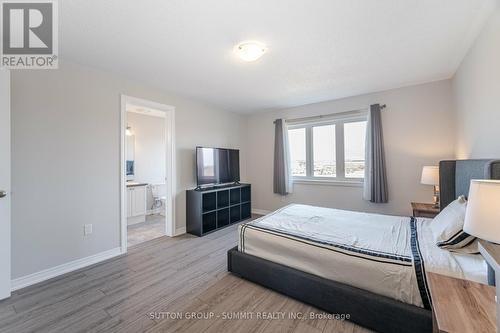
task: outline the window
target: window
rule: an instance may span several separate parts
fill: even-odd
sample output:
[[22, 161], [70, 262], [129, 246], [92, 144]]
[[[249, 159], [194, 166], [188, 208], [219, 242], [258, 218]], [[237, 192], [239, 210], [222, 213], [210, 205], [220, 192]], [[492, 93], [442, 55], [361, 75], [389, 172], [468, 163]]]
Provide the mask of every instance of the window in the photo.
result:
[[313, 128], [313, 156], [314, 160], [313, 169], [313, 175], [316, 177], [336, 177], [336, 163], [335, 130], [335, 125], [325, 125], [323, 126], [318, 126]]
[[365, 142], [367, 121], [358, 121], [356, 122], [349, 122], [344, 124], [344, 136], [345, 158], [345, 178], [364, 178], [365, 160]]
[[348, 114], [341, 117], [334, 117], [316, 122], [289, 125], [289, 140], [292, 174], [296, 180], [316, 180], [359, 181], [364, 177], [365, 161], [365, 142], [367, 121], [365, 112], [357, 112]]
[[292, 129], [288, 130], [290, 151], [290, 156], [292, 167], [292, 175], [297, 176], [306, 176], [306, 132], [305, 128], [300, 128], [296, 129]]

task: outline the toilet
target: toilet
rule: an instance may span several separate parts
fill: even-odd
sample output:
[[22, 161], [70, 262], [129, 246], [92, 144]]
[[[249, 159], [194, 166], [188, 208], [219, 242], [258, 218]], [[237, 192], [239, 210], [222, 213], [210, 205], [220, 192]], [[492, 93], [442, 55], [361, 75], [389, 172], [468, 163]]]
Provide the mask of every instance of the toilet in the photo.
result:
[[152, 203], [151, 211], [155, 214], [159, 214], [163, 216], [165, 216], [166, 212], [166, 185], [167, 184], [164, 183], [160, 184], [152, 184], [150, 185], [153, 202]]
[[161, 209], [159, 214], [162, 216], [166, 216], [166, 196], [162, 196], [160, 197], [159, 198], [159, 199], [161, 203]]

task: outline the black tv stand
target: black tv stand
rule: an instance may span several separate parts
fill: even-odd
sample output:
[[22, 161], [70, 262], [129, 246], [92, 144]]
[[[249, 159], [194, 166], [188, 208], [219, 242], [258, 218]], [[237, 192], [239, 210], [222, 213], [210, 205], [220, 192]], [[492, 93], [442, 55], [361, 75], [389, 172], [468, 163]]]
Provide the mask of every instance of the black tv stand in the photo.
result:
[[249, 218], [251, 217], [251, 184], [238, 184], [225, 185], [201, 188], [201, 187], [186, 191], [186, 206], [187, 232], [197, 236], [201, 236]]

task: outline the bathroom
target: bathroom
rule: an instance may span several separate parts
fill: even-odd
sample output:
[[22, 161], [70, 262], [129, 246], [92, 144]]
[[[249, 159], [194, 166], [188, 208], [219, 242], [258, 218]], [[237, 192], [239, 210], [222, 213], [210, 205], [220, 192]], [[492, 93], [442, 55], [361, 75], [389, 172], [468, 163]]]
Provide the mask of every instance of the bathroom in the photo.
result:
[[161, 111], [127, 104], [126, 145], [126, 170], [127, 184], [126, 188], [127, 224], [127, 243], [128, 247], [165, 235], [166, 197], [166, 134], [165, 113]]

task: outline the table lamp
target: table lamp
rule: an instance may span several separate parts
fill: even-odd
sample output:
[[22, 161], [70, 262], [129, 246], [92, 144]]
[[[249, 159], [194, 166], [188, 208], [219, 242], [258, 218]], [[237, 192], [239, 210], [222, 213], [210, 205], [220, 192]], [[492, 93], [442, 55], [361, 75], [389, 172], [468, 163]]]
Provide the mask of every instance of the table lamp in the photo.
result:
[[[463, 230], [467, 233], [481, 239], [479, 243], [479, 249], [481, 253], [488, 265], [488, 284], [492, 285], [496, 285], [496, 300], [498, 300], [500, 295], [499, 283], [500, 279], [500, 242], [500, 180], [472, 180], [470, 187], [465, 219]], [[497, 332], [499, 332], [500, 324], [500, 307], [497, 302]]]
[[481, 239], [498, 244], [500, 244], [500, 180], [472, 180], [470, 187], [464, 226], [464, 231]]
[[422, 172], [421, 180], [421, 184], [428, 185], [433, 185], [434, 187], [434, 194], [433, 199], [434, 207], [438, 209], [440, 205], [439, 200], [439, 167], [437, 166], [424, 166]]

